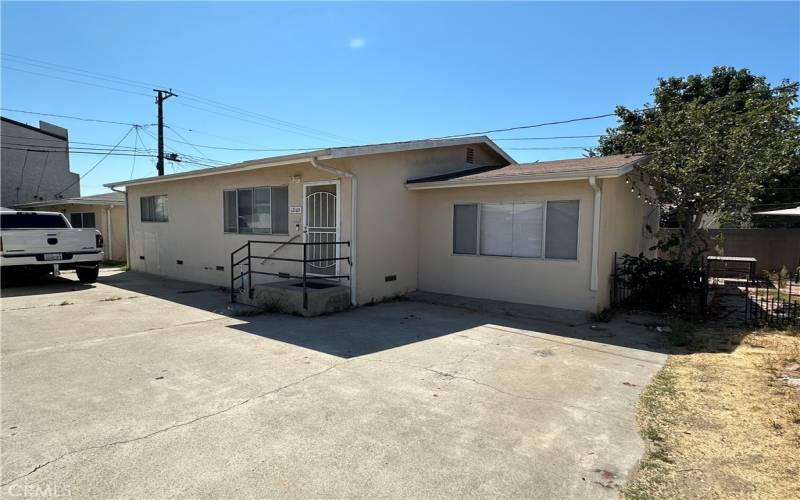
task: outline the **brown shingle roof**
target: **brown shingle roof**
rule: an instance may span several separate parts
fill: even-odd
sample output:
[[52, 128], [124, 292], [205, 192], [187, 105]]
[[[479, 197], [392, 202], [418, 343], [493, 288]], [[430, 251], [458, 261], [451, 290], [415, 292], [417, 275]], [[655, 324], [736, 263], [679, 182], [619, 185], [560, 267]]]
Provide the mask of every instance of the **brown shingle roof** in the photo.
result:
[[513, 164], [502, 167], [489, 168], [482, 171], [471, 169], [440, 175], [408, 180], [407, 184], [440, 183], [464, 183], [505, 179], [509, 180], [540, 176], [544, 174], [560, 174], [583, 173], [590, 175], [598, 171], [618, 169], [644, 160], [647, 156], [639, 155], [613, 155], [609, 156], [571, 159], [519, 164]]

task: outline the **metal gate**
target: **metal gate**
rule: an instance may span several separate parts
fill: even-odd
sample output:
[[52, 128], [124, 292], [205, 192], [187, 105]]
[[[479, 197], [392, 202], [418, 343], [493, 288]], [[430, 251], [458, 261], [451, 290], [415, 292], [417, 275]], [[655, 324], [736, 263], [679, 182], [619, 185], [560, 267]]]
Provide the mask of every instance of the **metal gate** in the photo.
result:
[[338, 184], [306, 184], [305, 189], [305, 241], [312, 244], [308, 248], [307, 274], [323, 276], [336, 276], [338, 272], [338, 247], [335, 243], [338, 239], [338, 205], [337, 200]]

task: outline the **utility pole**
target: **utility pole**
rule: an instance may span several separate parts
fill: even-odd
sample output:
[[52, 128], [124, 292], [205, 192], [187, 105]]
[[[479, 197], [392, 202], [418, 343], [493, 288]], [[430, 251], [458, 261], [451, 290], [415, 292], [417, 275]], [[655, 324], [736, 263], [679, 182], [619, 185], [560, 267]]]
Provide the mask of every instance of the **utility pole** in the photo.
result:
[[163, 102], [170, 97], [178, 95], [169, 90], [165, 90], [153, 89], [154, 92], [157, 92], [156, 102], [158, 109], [158, 151], [157, 168], [158, 176], [164, 176], [164, 150], [163, 129], [164, 125], [163, 120]]

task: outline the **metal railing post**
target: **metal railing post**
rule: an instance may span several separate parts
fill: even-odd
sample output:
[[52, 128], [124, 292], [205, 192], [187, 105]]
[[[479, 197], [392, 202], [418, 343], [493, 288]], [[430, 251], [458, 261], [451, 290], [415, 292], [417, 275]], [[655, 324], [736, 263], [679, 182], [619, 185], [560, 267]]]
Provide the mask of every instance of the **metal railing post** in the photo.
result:
[[307, 310], [308, 308], [307, 283], [307, 242], [303, 242], [303, 270], [302, 274], [303, 278], [303, 308]]
[[235, 303], [234, 280], [234, 259], [235, 251], [230, 256], [230, 287], [231, 299], [231, 303]]
[[248, 296], [251, 300], [253, 298], [252, 287], [251, 263], [251, 247], [250, 240], [248, 240], [247, 245], [247, 266]]

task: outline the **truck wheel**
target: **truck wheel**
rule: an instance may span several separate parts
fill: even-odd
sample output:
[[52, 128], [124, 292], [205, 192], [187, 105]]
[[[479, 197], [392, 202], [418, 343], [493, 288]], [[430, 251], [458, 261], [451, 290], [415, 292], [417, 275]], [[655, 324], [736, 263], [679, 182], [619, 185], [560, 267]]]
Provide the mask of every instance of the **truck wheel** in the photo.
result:
[[81, 267], [77, 267], [76, 270], [77, 276], [80, 282], [85, 283], [92, 283], [96, 282], [98, 276], [99, 270], [99, 266], [91, 268]]

